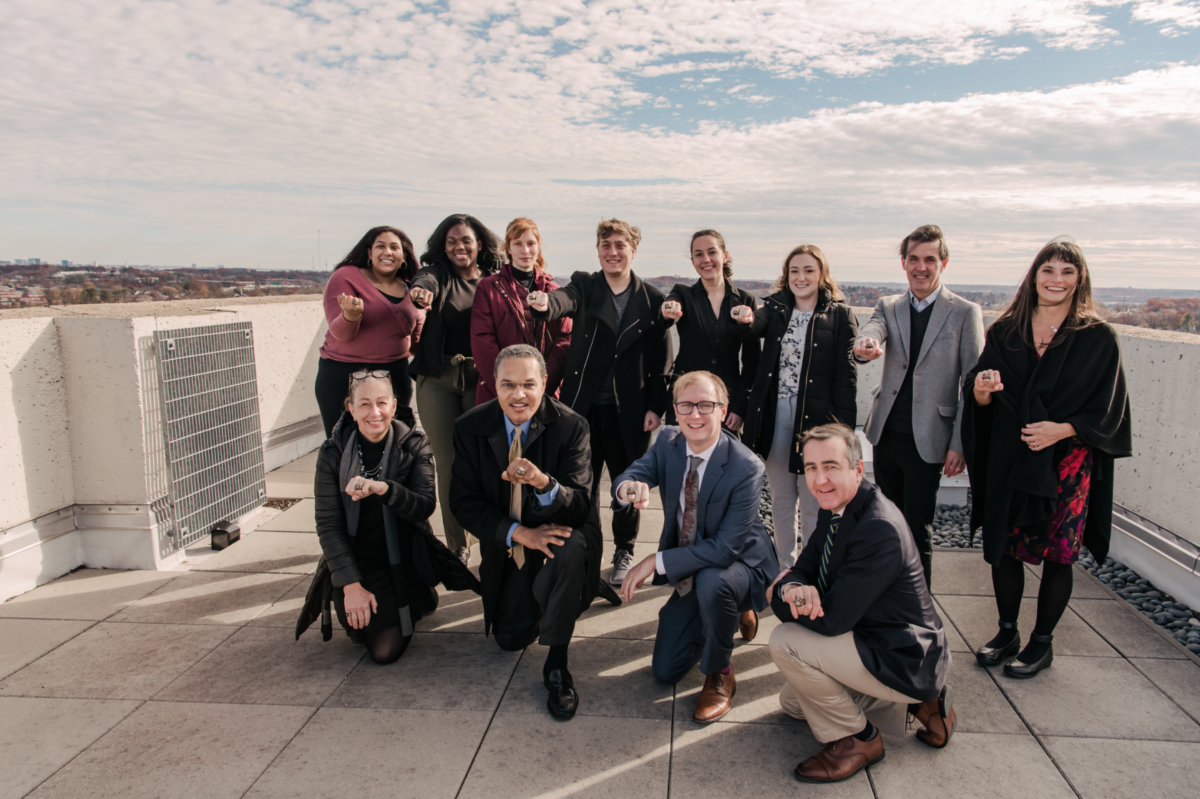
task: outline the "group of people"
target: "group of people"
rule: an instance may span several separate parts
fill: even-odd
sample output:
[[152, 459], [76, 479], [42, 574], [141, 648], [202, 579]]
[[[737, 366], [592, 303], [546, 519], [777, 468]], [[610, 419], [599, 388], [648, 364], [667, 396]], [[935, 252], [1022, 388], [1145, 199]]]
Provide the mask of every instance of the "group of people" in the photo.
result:
[[[819, 247], [803, 244], [787, 254], [773, 292], [761, 302], [732, 283], [732, 257], [717, 230], [694, 233], [689, 252], [699, 280], [664, 293], [632, 272], [641, 231], [618, 219], [603, 220], [597, 229], [598, 272], [575, 272], [563, 288], [547, 274], [540, 233], [531, 219], [514, 219], [501, 241], [474, 217], [454, 214], [436, 228], [418, 262], [410, 237], [394, 227], [372, 228], [333, 272], [324, 300], [330, 323], [315, 386], [328, 439], [320, 450], [316, 479], [317, 527], [324, 555], [301, 622], [332, 606], [345, 630], [379, 663], [394, 662], [411, 642], [414, 623], [437, 608], [436, 584], [482, 594], [485, 630], [505, 650], [547, 647], [543, 673], [549, 711], [559, 720], [573, 717], [581, 701], [568, 665], [574, 624], [598, 596], [618, 606], [649, 581], [674, 588], [660, 611], [651, 667], [655, 680], [676, 683], [698, 663], [705, 680], [693, 714], [698, 722], [714, 722], [731, 710], [737, 681], [730, 661], [736, 637], [751, 641], [768, 606], [782, 622], [770, 636], [771, 655], [785, 679], [780, 706], [808, 723], [823, 748], [796, 766], [797, 778], [817, 783], [845, 779], [884, 756], [881, 732], [903, 735], [909, 714], [920, 724], [918, 739], [938, 749], [948, 744], [956, 725], [945, 632], [932, 600], [932, 526], [941, 476], [968, 472], [973, 490], [971, 529], [981, 530], [998, 606], [998, 632], [975, 656], [1013, 678], [1031, 677], [1052, 663], [1052, 633], [1066, 606], [1081, 545], [1103, 558], [1111, 530], [1113, 459], [1131, 455], [1130, 415], [1117, 335], [1096, 315], [1085, 256], [1072, 241], [1054, 240], [1040, 250], [1009, 307], [985, 334], [981, 310], [941, 284], [950, 257], [941, 229], [927, 224], [904, 237], [898, 250], [910, 290], [881, 300], [861, 329]], [[883, 373], [861, 435], [873, 446], [875, 485], [866, 480], [857, 417], [857, 365], [883, 357]], [[1035, 628], [1025, 647], [1016, 626], [1026, 563], [1043, 565]], [[656, 488], [664, 518], [655, 553], [635, 562], [634, 544]], [[612, 508], [613, 569], [602, 577], [601, 504]], [[770, 485], [773, 538], [760, 513], [765, 480]], [[446, 545], [433, 536], [428, 520], [440, 503]], [[478, 580], [468, 567], [474, 541], [479, 547]], [[679, 353], [671, 360], [670, 327], [678, 330]], [[420, 430], [411, 410], [413, 375]], [[604, 469], [612, 486], [601, 498]]]

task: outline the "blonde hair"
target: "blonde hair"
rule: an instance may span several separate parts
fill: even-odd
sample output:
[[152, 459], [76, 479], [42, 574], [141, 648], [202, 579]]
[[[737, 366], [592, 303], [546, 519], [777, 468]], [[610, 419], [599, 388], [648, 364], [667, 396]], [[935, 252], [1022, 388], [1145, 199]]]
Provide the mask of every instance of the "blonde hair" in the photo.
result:
[[676, 380], [673, 387], [673, 401], [678, 403], [681, 393], [689, 387], [706, 379], [710, 381], [714, 387], [717, 401], [723, 404], [727, 404], [729, 399], [728, 390], [721, 378], [710, 372], [701, 370], [686, 373]]
[[640, 228], [633, 226], [626, 222], [614, 218], [603, 220], [599, 223], [597, 230], [597, 248], [603, 240], [615, 234], [620, 234], [625, 236], [635, 250], [639, 246], [641, 238]]

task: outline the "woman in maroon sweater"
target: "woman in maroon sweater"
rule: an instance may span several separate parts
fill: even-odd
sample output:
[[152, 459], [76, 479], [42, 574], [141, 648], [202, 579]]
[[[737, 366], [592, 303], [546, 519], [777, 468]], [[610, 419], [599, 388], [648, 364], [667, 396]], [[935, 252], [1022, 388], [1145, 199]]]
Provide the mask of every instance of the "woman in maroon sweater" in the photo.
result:
[[546, 361], [548, 374], [547, 393], [555, 397], [563, 377], [572, 326], [570, 317], [544, 322], [533, 319], [527, 300], [530, 291], [551, 292], [559, 287], [546, 270], [539, 229], [531, 219], [519, 217], [508, 224], [502, 249], [507, 261], [496, 274], [485, 278], [478, 284], [472, 309], [471, 346], [479, 376], [476, 393], [476, 403], [481, 404], [496, 397], [494, 366], [498, 353], [508, 345], [527, 344], [539, 349]]
[[408, 295], [407, 283], [417, 271], [418, 264], [411, 239], [402, 231], [392, 227], [383, 226], [370, 229], [334, 270], [324, 292], [324, 307], [329, 326], [321, 349], [315, 388], [316, 396], [327, 438], [342, 413], [350, 374], [361, 369], [389, 371], [398, 405], [397, 416], [411, 425], [412, 381], [408, 373], [409, 358], [418, 341], [425, 313], [413, 305]]

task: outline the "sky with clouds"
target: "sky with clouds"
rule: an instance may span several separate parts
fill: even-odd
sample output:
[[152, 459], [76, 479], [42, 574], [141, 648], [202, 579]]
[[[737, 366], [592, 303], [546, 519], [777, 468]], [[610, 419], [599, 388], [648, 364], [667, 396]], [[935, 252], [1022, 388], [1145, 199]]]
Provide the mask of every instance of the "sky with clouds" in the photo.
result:
[[772, 278], [790, 247], [808, 241], [824, 248], [839, 279], [847, 282], [900, 281], [896, 245], [912, 227], [933, 221], [949, 233], [952, 283], [1014, 284], [1045, 240], [1068, 233], [1084, 246], [1097, 284], [1200, 289], [1200, 0], [925, 0], [647, 0], [508, 0], [263, 2], [254, 0], [13, 0], [0, 7], [0, 258], [303, 268], [337, 260], [370, 225], [395, 224], [420, 242], [449, 212], [475, 213], [497, 232], [518, 214], [538, 221], [552, 272], [595, 269], [594, 226], [601, 217], [621, 216], [644, 230], [634, 269], [643, 274], [691, 274], [686, 252], [692, 230], [711, 226], [723, 231], [740, 277]]

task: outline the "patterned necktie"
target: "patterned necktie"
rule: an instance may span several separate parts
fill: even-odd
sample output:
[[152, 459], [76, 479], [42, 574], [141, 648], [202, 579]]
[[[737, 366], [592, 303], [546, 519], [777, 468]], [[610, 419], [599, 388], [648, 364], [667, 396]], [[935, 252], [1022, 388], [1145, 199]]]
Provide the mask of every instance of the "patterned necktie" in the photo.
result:
[[[684, 483], [684, 507], [682, 524], [679, 531], [678, 542], [678, 547], [688, 547], [697, 539], [697, 509], [699, 490], [699, 480], [698, 469], [705, 459], [689, 455], [690, 467]], [[680, 596], [685, 596], [690, 592], [693, 586], [693, 577], [690, 576], [679, 581], [675, 586]]]
[[829, 531], [824, 545], [821, 560], [818, 577], [818, 586], [819, 592], [822, 597], [827, 593], [829, 584], [828, 577], [828, 566], [834, 540], [837, 533], [841, 517], [839, 513], [831, 516]]
[[[510, 501], [510, 516], [513, 521], [520, 523], [522, 506], [522, 484], [514, 482], [511, 486]], [[522, 446], [523, 432], [519, 427], [513, 431], [508, 460], [510, 464], [522, 457]], [[520, 543], [514, 543], [510, 549], [510, 555], [513, 559], [518, 569], [523, 568], [525, 560], [524, 549]]]

